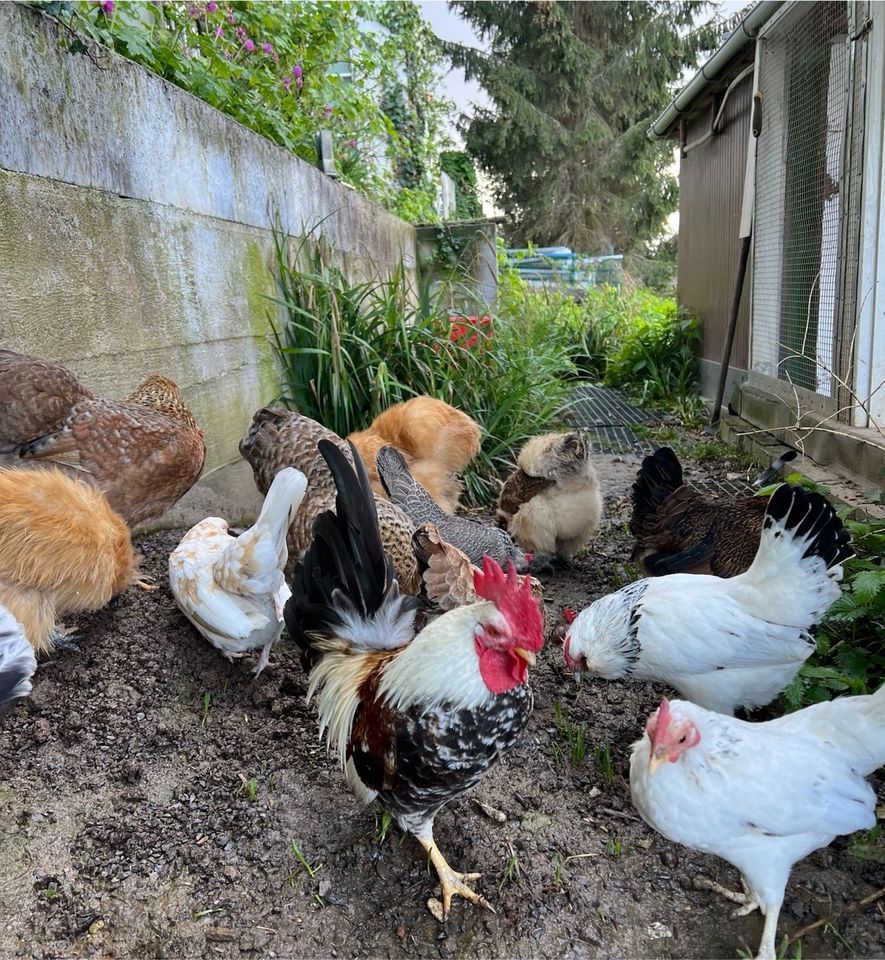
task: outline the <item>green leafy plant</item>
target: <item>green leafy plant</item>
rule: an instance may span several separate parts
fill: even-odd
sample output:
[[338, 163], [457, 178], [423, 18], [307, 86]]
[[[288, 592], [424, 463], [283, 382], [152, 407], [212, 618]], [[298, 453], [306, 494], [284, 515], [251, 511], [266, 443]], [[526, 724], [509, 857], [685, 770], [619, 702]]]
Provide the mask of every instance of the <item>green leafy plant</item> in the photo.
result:
[[343, 436], [368, 425], [372, 418], [391, 405], [417, 395], [432, 395], [465, 411], [481, 425], [484, 436], [481, 450], [464, 476], [471, 501], [485, 504], [498, 492], [498, 477], [510, 470], [515, 452], [526, 440], [550, 424], [563, 403], [574, 368], [562, 337], [555, 341], [545, 337], [545, 320], [535, 324], [530, 316], [502, 310], [487, 327], [477, 326], [473, 336], [457, 337], [446, 304], [446, 290], [415, 289], [401, 264], [389, 277], [371, 281], [351, 281], [335, 261], [333, 250], [310, 234], [291, 244], [282, 229], [275, 232], [276, 272], [279, 296], [273, 299], [283, 310], [283, 321], [274, 331], [277, 351], [284, 367], [282, 401]]
[[[843, 594], [832, 606], [817, 632], [817, 651], [808, 660], [782, 696], [787, 710], [795, 710], [807, 705], [829, 699], [841, 693], [864, 694], [874, 692], [885, 680], [885, 531], [885, 520], [869, 520], [845, 519], [856, 554], [843, 564]], [[790, 482], [800, 479], [798, 473], [790, 476]]]

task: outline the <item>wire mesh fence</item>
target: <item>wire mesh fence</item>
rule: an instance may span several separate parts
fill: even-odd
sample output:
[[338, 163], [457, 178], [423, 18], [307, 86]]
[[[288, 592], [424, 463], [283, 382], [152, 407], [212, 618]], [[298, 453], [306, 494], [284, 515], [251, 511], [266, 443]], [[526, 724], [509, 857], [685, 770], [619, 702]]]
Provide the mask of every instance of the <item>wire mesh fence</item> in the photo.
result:
[[753, 368], [845, 405], [843, 384], [850, 384], [858, 270], [863, 132], [863, 72], [861, 59], [865, 52], [865, 35], [855, 33], [856, 25], [864, 20], [867, 3], [823, 2], [796, 5], [797, 14], [780, 19], [762, 39], [759, 88], [762, 93], [763, 123], [757, 146], [753, 276]]

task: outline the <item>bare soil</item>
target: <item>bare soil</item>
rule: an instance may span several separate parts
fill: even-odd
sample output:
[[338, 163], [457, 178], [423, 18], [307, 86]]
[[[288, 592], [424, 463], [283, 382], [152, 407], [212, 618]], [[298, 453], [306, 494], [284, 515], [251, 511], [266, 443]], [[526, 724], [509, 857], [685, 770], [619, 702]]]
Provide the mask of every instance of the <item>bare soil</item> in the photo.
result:
[[[474, 797], [448, 807], [437, 819], [436, 839], [455, 869], [484, 872], [479, 887], [497, 910], [492, 914], [457, 900], [445, 927], [433, 920], [424, 903], [439, 890], [414, 841], [392, 829], [382, 838], [380, 816], [354, 801], [318, 739], [313, 708], [305, 704], [305, 677], [285, 636], [263, 676], [253, 680], [250, 661], [231, 665], [197, 635], [176, 609], [166, 584], [166, 559], [183, 530], [151, 533], [138, 544], [161, 587], [154, 595], [130, 590], [107, 610], [66, 623], [77, 629], [80, 651], [61, 651], [38, 669], [32, 696], [0, 721], [0, 956], [54, 957], [729, 957], [756, 949], [761, 931], [761, 916], [732, 920], [728, 903], [692, 887], [692, 877], [703, 873], [735, 888], [738, 873], [723, 861], [674, 846], [642, 823], [632, 808], [627, 780], [629, 749], [663, 692], [645, 684], [576, 683], [561, 672], [561, 649], [550, 643], [532, 674], [537, 709], [519, 747], [487, 777]], [[552, 629], [562, 606], [579, 607], [635, 577], [626, 530], [627, 494], [639, 457], [599, 458], [608, 518], [589, 551], [568, 568], [544, 577]], [[856, 858], [846, 838], [799, 864], [791, 877], [780, 925], [780, 937], [885, 887], [885, 864]], [[881, 903], [839, 917], [803, 939], [802, 957], [885, 957], [885, 928]], [[694, 466], [695, 475], [739, 469], [721, 457]], [[503, 813], [503, 823], [482, 812], [475, 799]], [[885, 803], [882, 771], [873, 781]], [[680, 452], [690, 454], [695, 442], [687, 438]]]

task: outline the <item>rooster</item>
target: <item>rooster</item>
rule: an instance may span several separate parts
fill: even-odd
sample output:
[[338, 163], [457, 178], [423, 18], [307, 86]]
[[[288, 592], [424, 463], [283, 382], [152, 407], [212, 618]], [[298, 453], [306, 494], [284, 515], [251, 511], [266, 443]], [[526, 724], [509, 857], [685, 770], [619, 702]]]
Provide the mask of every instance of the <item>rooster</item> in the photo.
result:
[[0, 602], [19, 622], [37, 653], [47, 653], [63, 638], [55, 623], [66, 614], [100, 609], [130, 584], [156, 589], [140, 580], [139, 558], [133, 550], [128, 526], [110, 507], [104, 494], [56, 469], [0, 469]]
[[227, 521], [212, 516], [195, 525], [184, 537], [169, 559], [170, 586], [179, 608], [201, 634], [230, 660], [241, 657], [250, 650], [261, 647], [262, 653], [254, 672], [257, 677], [267, 664], [272, 646], [282, 631], [283, 608], [290, 594], [282, 573], [288, 557], [286, 537], [291, 519], [306, 491], [306, 479], [300, 471], [290, 467], [282, 470], [275, 476], [255, 524], [237, 538], [229, 535]]
[[453, 896], [459, 895], [479, 906], [490, 904], [466, 883], [479, 875], [453, 871], [433, 840], [433, 820], [443, 806], [477, 784], [499, 757], [515, 745], [529, 718], [534, 703], [526, 675], [543, 643], [543, 619], [527, 581], [520, 585], [512, 565], [507, 575], [488, 557], [473, 579], [479, 601], [444, 613], [415, 635], [416, 598], [401, 595], [381, 542], [370, 480], [358, 455], [351, 462], [335, 444], [323, 439], [318, 445], [331, 470], [338, 490], [334, 513], [326, 512], [316, 520], [315, 535], [285, 609], [286, 626], [310, 672], [308, 697], [317, 699], [320, 729], [330, 747], [336, 747], [349, 788], [366, 803], [377, 799], [403, 829], [417, 838], [436, 870], [442, 887], [442, 905], [430, 900], [428, 906], [441, 921], [447, 917]]
[[586, 545], [599, 525], [603, 504], [597, 476], [590, 458], [587, 442], [577, 433], [559, 434], [553, 433], [532, 438], [524, 445], [517, 459], [518, 468], [506, 481], [499, 497], [497, 513], [499, 520], [523, 549], [564, 558], [571, 557]]
[[506, 531], [474, 519], [446, 514], [411, 474], [404, 456], [394, 446], [384, 446], [377, 454], [377, 468], [384, 488], [391, 501], [401, 508], [416, 526], [427, 523], [434, 523], [443, 539], [465, 553], [473, 564], [480, 564], [485, 555], [502, 565], [512, 561], [520, 573], [528, 568], [531, 558], [520, 549]]
[[4, 713], [15, 699], [26, 696], [31, 692], [31, 679], [37, 667], [35, 652], [25, 634], [23, 627], [8, 610], [0, 605], [0, 716]]
[[7, 350], [0, 350], [0, 464], [8, 466], [54, 466], [98, 488], [106, 495], [111, 506], [131, 526], [159, 516], [185, 494], [198, 479], [205, 460], [206, 450], [202, 433], [184, 403], [178, 386], [165, 376], [149, 376], [131, 396], [119, 402], [97, 397], [79, 383], [72, 373], [60, 365]]
[[389, 408], [377, 416], [366, 430], [351, 433], [348, 438], [357, 449], [366, 467], [376, 494], [385, 496], [376, 465], [376, 455], [383, 446], [393, 445], [402, 453], [414, 477], [445, 512], [451, 514], [456, 511], [463, 486], [456, 477], [478, 453], [481, 443], [481, 428], [471, 417], [441, 400], [428, 396], [417, 396]]
[[734, 893], [703, 877], [698, 883], [740, 904], [739, 916], [760, 908], [766, 918], [758, 955], [761, 960], [775, 960], [777, 921], [792, 865], [839, 836], [876, 826], [876, 795], [864, 778], [885, 762], [885, 685], [872, 695], [846, 697], [814, 705], [775, 720], [755, 724], [716, 714], [688, 702], [663, 699], [657, 712], [648, 720], [644, 737], [634, 745], [630, 765], [630, 784], [634, 804], [645, 821], [670, 840], [720, 856], [741, 870], [745, 893]]
[[641, 580], [599, 600], [581, 612], [567, 631], [564, 649], [567, 668], [611, 679], [631, 677], [668, 683], [694, 702], [718, 712], [731, 714], [736, 707], [754, 708], [767, 704], [786, 687], [815, 648], [810, 632], [840, 593], [841, 563], [851, 555], [849, 536], [830, 504], [821, 495], [784, 484], [770, 498], [756, 557], [747, 572], [729, 580], [707, 575], [678, 574]]

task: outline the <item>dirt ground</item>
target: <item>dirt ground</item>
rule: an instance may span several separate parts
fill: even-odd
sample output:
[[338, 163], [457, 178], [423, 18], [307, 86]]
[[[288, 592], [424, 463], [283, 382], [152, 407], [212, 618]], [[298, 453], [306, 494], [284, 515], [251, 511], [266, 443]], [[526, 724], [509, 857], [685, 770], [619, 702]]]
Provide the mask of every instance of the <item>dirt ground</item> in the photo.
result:
[[[474, 797], [448, 807], [437, 819], [436, 839], [455, 869], [484, 872], [479, 887], [497, 910], [493, 915], [456, 899], [448, 925], [439, 926], [424, 905], [438, 888], [414, 841], [392, 829], [382, 838], [379, 815], [356, 804], [318, 739], [313, 708], [304, 704], [305, 678], [285, 637], [265, 674], [253, 680], [248, 663], [229, 664], [197, 635], [176, 609], [166, 584], [166, 558], [183, 531], [166, 531], [141, 540], [147, 568], [162, 585], [153, 595], [130, 590], [107, 610], [66, 623], [77, 629], [80, 651], [62, 651], [38, 669], [32, 696], [0, 721], [0, 956], [55, 957], [728, 957], [756, 949], [761, 931], [761, 916], [730, 920], [728, 903], [692, 888], [692, 877], [703, 873], [735, 888], [738, 873], [722, 861], [672, 845], [643, 824], [632, 809], [627, 780], [629, 749], [663, 692], [649, 685], [591, 682], [579, 686], [561, 671], [561, 649], [549, 643], [531, 677], [537, 708], [519, 747], [484, 780]], [[562, 606], [579, 607], [633, 578], [625, 499], [639, 459], [599, 457], [608, 518], [590, 550], [568, 570], [544, 577], [552, 627]], [[796, 867], [788, 888], [779, 933], [794, 931], [885, 886], [885, 864], [859, 859], [843, 838]], [[885, 957], [882, 901], [821, 926], [802, 941], [801, 957]], [[735, 472], [737, 464], [710, 457], [693, 470]], [[503, 813], [501, 823], [482, 811], [477, 800]], [[885, 803], [885, 776], [872, 779]]]

